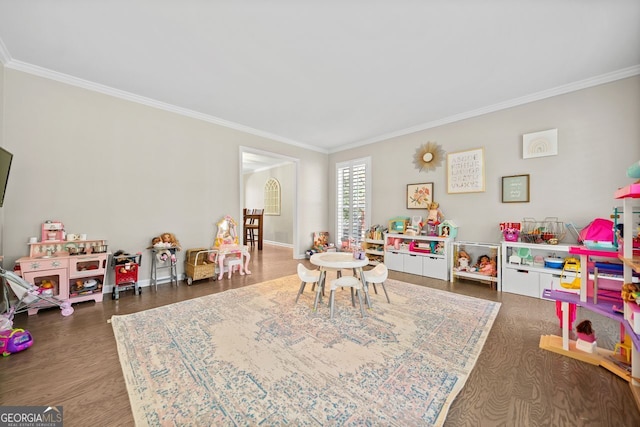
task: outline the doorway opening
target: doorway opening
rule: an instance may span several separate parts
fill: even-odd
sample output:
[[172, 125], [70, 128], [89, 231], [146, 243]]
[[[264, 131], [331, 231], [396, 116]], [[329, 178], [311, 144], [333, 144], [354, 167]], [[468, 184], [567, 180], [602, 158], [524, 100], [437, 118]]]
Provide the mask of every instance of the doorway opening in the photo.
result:
[[239, 212], [242, 212], [243, 208], [264, 208], [264, 186], [269, 178], [278, 179], [282, 185], [281, 197], [282, 203], [279, 215], [266, 215], [264, 242], [293, 248], [293, 257], [300, 253], [300, 249], [298, 241], [298, 202], [299, 198], [297, 193], [298, 169], [299, 159], [253, 148], [240, 146], [240, 201]]

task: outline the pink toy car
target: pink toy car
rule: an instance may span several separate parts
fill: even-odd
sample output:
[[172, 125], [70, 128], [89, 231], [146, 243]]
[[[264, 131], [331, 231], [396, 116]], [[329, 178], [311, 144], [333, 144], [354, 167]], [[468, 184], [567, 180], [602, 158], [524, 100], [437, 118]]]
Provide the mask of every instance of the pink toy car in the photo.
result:
[[0, 351], [4, 357], [5, 356], [22, 351], [30, 347], [33, 343], [33, 339], [30, 333], [22, 329], [13, 329], [11, 330], [0, 331]]

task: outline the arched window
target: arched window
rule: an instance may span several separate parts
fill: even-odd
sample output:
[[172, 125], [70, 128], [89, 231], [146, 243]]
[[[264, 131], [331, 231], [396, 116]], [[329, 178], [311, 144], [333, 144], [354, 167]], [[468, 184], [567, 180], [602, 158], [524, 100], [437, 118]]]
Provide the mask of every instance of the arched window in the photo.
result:
[[280, 215], [281, 197], [281, 189], [280, 184], [278, 180], [274, 178], [269, 178], [265, 184], [264, 191], [264, 215]]

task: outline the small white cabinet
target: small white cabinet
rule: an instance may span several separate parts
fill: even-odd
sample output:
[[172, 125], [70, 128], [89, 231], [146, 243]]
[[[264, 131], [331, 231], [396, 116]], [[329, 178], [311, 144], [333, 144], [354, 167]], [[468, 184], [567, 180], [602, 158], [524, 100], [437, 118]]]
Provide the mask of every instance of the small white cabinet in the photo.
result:
[[[552, 268], [545, 266], [544, 258], [556, 257], [564, 259], [569, 256], [569, 245], [553, 245], [503, 241], [501, 245], [502, 253], [502, 291], [538, 298], [543, 298], [543, 293], [545, 289], [561, 290], [578, 293], [580, 290], [571, 290], [561, 287], [562, 268]], [[568, 271], [564, 280], [568, 281], [575, 277], [575, 273]]]
[[[451, 246], [451, 259], [449, 263], [451, 268], [451, 281], [455, 281], [456, 278], [475, 280], [489, 283], [493, 289], [501, 290], [501, 247], [499, 243], [484, 243], [476, 242], [454, 241]], [[488, 272], [483, 271], [477, 267], [479, 258], [484, 256], [489, 257], [495, 264], [495, 268]], [[472, 259], [468, 268], [461, 268], [458, 264], [458, 258], [461, 251], [466, 252]]]
[[449, 257], [450, 243], [454, 239], [436, 236], [410, 235], [390, 233], [386, 233], [384, 241], [384, 262], [388, 269], [402, 272], [445, 280], [449, 280]]

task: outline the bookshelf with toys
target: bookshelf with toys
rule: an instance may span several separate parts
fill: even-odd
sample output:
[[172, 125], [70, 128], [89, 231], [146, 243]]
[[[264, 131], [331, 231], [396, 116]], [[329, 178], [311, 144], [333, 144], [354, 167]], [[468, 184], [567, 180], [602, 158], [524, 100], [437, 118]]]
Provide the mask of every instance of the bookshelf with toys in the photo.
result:
[[374, 225], [367, 230], [364, 241], [361, 246], [369, 260], [369, 265], [374, 266], [384, 262], [384, 234], [387, 229], [379, 225]]

